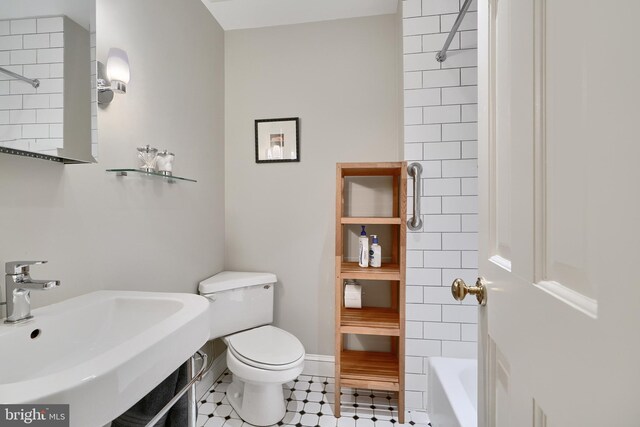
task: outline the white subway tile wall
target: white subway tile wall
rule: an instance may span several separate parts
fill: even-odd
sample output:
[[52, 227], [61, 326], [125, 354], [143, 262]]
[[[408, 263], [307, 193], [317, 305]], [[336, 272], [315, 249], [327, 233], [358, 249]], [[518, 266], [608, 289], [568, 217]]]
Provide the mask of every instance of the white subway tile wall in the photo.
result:
[[[474, 284], [477, 274], [477, 51], [477, 18], [475, 1], [454, 37], [445, 63], [437, 63], [434, 55], [441, 49], [464, 0], [403, 0], [404, 68], [405, 160], [420, 162], [424, 168], [421, 204], [424, 224], [421, 230], [407, 233], [407, 295], [406, 382], [407, 406], [412, 409], [423, 409], [426, 402], [426, 360], [432, 356], [476, 358], [477, 304], [473, 297], [462, 303], [454, 301], [449, 288], [453, 279], [459, 277]], [[410, 197], [408, 205], [411, 210], [414, 202]]]
[[51, 18], [10, 20], [0, 21], [0, 66], [32, 79], [40, 79], [40, 85], [37, 89], [26, 83], [0, 73], [0, 144], [14, 148], [56, 155], [56, 148], [62, 148], [63, 84], [64, 39], [63, 35], [64, 21], [62, 17], [49, 17]]

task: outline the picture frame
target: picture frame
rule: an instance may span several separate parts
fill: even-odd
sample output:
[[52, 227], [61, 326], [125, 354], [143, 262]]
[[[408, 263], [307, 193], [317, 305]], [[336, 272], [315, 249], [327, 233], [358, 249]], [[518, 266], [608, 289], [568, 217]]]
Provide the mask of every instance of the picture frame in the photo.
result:
[[255, 155], [256, 163], [300, 162], [299, 129], [299, 117], [293, 117], [291, 118], [259, 119], [255, 121]]

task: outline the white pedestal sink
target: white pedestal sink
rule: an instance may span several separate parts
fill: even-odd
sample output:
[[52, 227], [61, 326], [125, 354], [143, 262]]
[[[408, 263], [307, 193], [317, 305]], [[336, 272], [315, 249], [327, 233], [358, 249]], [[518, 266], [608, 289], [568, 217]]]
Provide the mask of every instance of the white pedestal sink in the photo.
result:
[[139, 400], [190, 357], [208, 340], [209, 328], [206, 299], [198, 295], [165, 293], [117, 291], [99, 291], [33, 310], [34, 319], [24, 324], [0, 326], [0, 403], [70, 404], [70, 426], [75, 427], [102, 426], [118, 416]]

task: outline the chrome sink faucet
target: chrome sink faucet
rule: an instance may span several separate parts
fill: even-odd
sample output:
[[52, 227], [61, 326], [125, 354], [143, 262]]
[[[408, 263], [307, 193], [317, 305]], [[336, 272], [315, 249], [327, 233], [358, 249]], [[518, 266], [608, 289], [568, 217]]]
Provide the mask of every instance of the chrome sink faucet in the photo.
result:
[[6, 299], [7, 317], [4, 323], [13, 324], [32, 319], [30, 301], [30, 290], [47, 290], [60, 286], [60, 281], [56, 280], [35, 280], [30, 277], [29, 269], [30, 265], [43, 264], [48, 261], [13, 261], [5, 264], [5, 271]]

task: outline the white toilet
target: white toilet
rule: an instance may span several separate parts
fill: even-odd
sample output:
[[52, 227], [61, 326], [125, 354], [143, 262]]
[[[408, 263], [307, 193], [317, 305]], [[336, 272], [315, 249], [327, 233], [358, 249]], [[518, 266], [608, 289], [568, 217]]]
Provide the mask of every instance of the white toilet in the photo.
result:
[[224, 271], [199, 283], [199, 293], [210, 300], [210, 340], [222, 337], [227, 346], [227, 365], [233, 376], [233, 380], [227, 389], [227, 397], [231, 405], [244, 421], [259, 426], [273, 425], [284, 417], [286, 410], [282, 384], [293, 380], [303, 371], [305, 352], [304, 347], [295, 336], [281, 329], [270, 325], [273, 321], [274, 286], [277, 280], [276, 275], [269, 273], [249, 273]]

